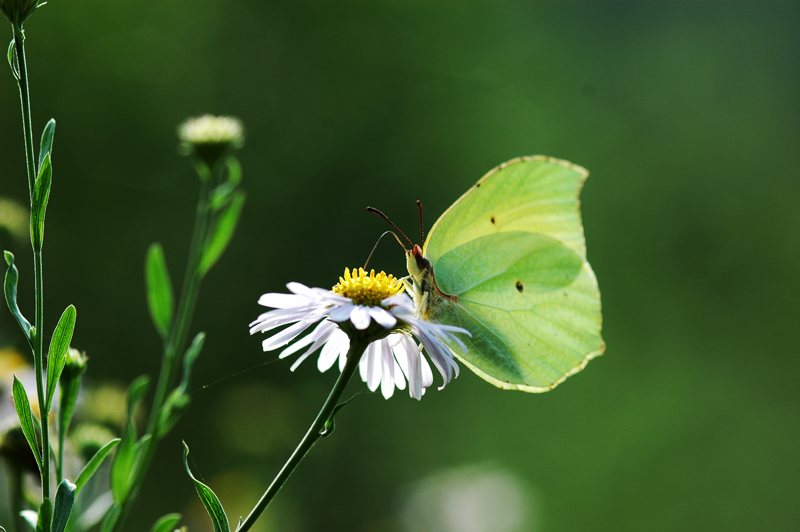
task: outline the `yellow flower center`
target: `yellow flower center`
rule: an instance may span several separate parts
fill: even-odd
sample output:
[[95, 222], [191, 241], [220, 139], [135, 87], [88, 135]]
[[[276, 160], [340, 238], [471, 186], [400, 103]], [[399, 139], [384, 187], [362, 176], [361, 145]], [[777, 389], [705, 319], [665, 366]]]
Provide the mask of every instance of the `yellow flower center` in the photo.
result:
[[355, 305], [370, 306], [380, 306], [381, 301], [391, 296], [401, 293], [404, 289], [403, 283], [398, 279], [383, 272], [376, 274], [373, 269], [367, 274], [363, 268], [354, 269], [352, 273], [346, 267], [344, 275], [332, 289], [334, 293], [350, 298]]

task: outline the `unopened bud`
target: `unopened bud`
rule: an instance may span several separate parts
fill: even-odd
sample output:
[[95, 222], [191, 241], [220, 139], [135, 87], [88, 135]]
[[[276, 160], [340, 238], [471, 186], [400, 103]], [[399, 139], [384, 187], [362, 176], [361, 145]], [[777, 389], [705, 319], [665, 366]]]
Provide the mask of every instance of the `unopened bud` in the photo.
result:
[[244, 134], [241, 122], [237, 118], [221, 116], [205, 115], [200, 117], [188, 119], [178, 127], [178, 135], [181, 141], [181, 147], [183, 152], [188, 155], [195, 155], [211, 169], [218, 161], [226, 152], [240, 148], [244, 141]]

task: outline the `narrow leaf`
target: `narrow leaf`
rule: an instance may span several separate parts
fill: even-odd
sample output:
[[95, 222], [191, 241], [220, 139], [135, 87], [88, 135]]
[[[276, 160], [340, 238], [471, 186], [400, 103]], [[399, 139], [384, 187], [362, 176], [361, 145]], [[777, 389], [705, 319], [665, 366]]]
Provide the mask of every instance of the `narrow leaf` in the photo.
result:
[[136, 442], [137, 438], [134, 419], [134, 415], [137, 407], [146, 392], [150, 379], [146, 376], [141, 376], [133, 381], [129, 387], [127, 395], [128, 410], [126, 424], [120, 444], [111, 467], [110, 480], [112, 492], [115, 502], [120, 503], [126, 499], [130, 487], [129, 482], [136, 455]]
[[179, 386], [172, 391], [165, 402], [159, 416], [158, 437], [162, 438], [169, 432], [178, 420], [188, 405], [190, 401], [188, 390], [190, 384], [191, 372], [194, 364], [202, 349], [205, 338], [205, 332], [200, 332], [196, 336], [187, 350], [183, 359], [183, 375]]
[[9, 309], [14, 316], [24, 333], [32, 348], [32, 333], [31, 335], [32, 326], [21, 313], [17, 304], [17, 295], [18, 271], [14, 263], [14, 256], [10, 251], [5, 251], [4, 256], [8, 266], [4, 281], [4, 292], [7, 305]]
[[173, 317], [174, 299], [172, 287], [162, 248], [159, 243], [153, 243], [147, 251], [145, 278], [146, 277], [148, 307], [154, 324], [162, 338], [166, 338], [171, 327]]
[[111, 532], [114, 528], [119, 518], [121, 509], [119, 505], [115, 503], [110, 508], [106, 514], [104, 518], [100, 528], [100, 532]]
[[46, 125], [43, 131], [40, 143], [40, 150], [38, 160], [38, 169], [42, 167], [45, 158], [48, 154], [52, 156], [53, 141], [56, 123], [54, 119], [50, 119]]
[[210, 238], [207, 241], [204, 249], [199, 268], [199, 273], [204, 276], [217, 261], [225, 250], [233, 235], [239, 220], [245, 201], [246, 195], [242, 192], [236, 192], [230, 204], [220, 213]]
[[215, 532], [230, 532], [229, 523], [221, 503], [218, 498], [210, 488], [195, 478], [190, 469], [188, 463], [189, 448], [184, 441], [184, 466], [188, 474], [194, 483], [196, 490], [212, 521]]
[[227, 161], [228, 175], [228, 181], [235, 185], [239, 185], [241, 183], [242, 171], [241, 165], [237, 158], [230, 156]]
[[17, 58], [17, 54], [15, 44], [15, 40], [12, 38], [9, 45], [7, 57], [8, 57], [8, 61], [12, 71], [12, 74], [18, 83], [20, 79], [19, 68]]
[[41, 459], [35, 431], [33, 413], [29, 402], [28, 397], [23, 385], [16, 376], [14, 376], [13, 393], [14, 403], [23, 433], [30, 446], [41, 472]]
[[69, 346], [72, 339], [76, 318], [76, 308], [71, 304], [63, 313], [56, 327], [51, 340], [48, 352], [47, 367], [47, 383], [46, 404], [44, 413], [45, 417], [50, 411], [57, 384], [62, 371], [66, 363]]
[[52, 175], [52, 170], [50, 156], [46, 154], [38, 173], [34, 186], [32, 202], [31, 219], [31, 238], [34, 249], [39, 250], [42, 246], [44, 230], [45, 213], [49, 197]]
[[149, 532], [173, 532], [174, 529], [180, 521], [182, 517], [181, 514], [176, 513], [172, 513], [164, 516], [157, 520]]
[[55, 499], [52, 521], [51, 532], [64, 532], [70, 517], [74, 503], [76, 492], [76, 485], [65, 479], [58, 484]]
[[80, 492], [81, 488], [84, 486], [97, 470], [104, 460], [119, 443], [121, 440], [117, 438], [110, 441], [97, 451], [81, 471], [78, 476], [75, 483], [76, 487], [76, 492]]

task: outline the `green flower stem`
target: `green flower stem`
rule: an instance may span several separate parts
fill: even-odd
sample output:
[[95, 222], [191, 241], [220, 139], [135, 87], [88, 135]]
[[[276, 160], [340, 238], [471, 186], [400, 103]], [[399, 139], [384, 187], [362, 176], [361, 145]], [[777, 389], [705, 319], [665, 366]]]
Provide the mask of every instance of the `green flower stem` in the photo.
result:
[[43, 287], [42, 254], [41, 249], [34, 249], [35, 287], [35, 296], [36, 302], [35, 319], [36, 335], [34, 341], [34, 369], [36, 377], [37, 394], [40, 411], [42, 443], [41, 455], [42, 459], [42, 493], [43, 499], [49, 499], [51, 490], [50, 481], [50, 459], [49, 412], [43, 410], [46, 404], [43, 379], [44, 370], [43, 357]]
[[156, 391], [149, 418], [146, 434], [150, 436], [142, 459], [135, 468], [131, 491], [120, 505], [120, 511], [111, 532], [120, 530], [137, 495], [138, 488], [144, 478], [154, 456], [159, 438], [156, 434], [161, 410], [177, 375], [181, 359], [179, 355], [185, 348], [190, 323], [191, 323], [202, 279], [198, 271], [198, 267], [202, 256], [203, 245], [207, 236], [209, 212], [210, 179], [202, 180], [196, 214], [194, 229], [182, 291], [175, 320], [170, 334], [164, 343], [164, 353]]
[[25, 147], [30, 198], [33, 199], [33, 189], [36, 176], [34, 146], [32, 131], [32, 125], [28, 81], [24, 45], [24, 35], [15, 31], [14, 34], [14, 39], [18, 62], [20, 78], [19, 79], [19, 85], [23, 123], [23, 129], [25, 141]]
[[[34, 341], [34, 366], [36, 377], [37, 395], [40, 409], [42, 440], [42, 495], [44, 499], [50, 499], [50, 468], [49, 413], [41, 410], [45, 404], [43, 376], [44, 369], [43, 358], [43, 288], [42, 251], [40, 246], [34, 249], [35, 289], [35, 323], [36, 335]], [[21, 102], [29, 191], [31, 204], [33, 200], [33, 189], [36, 176], [35, 161], [27, 70], [24, 46], [24, 37], [21, 32], [15, 31], [14, 38], [19, 70], [19, 86]]]
[[351, 378], [355, 372], [368, 343], [356, 343], [352, 342], [347, 357], [346, 364], [318, 415], [294, 452], [275, 478], [261, 498], [236, 532], [246, 532], [250, 529], [282, 487], [306, 455], [319, 439], [323, 437], [323, 432], [331, 418], [338, 402]]

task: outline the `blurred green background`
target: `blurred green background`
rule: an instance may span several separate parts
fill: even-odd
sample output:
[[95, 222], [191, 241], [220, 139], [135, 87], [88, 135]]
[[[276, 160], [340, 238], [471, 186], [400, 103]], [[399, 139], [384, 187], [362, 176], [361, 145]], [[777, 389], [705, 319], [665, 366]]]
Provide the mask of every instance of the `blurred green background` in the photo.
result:
[[[181, 438], [190, 444], [196, 469], [221, 497], [232, 521], [248, 511], [306, 429], [335, 379], [307, 361], [292, 375], [287, 361], [258, 366], [274, 358], [246, 328], [261, 310], [256, 298], [294, 280], [321, 287], [332, 286], [345, 267], [360, 266], [386, 225], [363, 208], [378, 206], [410, 235], [417, 231], [416, 199], [424, 201], [428, 225], [491, 167], [515, 156], [541, 153], [571, 160], [592, 172], [581, 197], [588, 252], [603, 295], [605, 354], [550, 394], [532, 395], [498, 390], [466, 371], [442, 392], [431, 389], [420, 403], [400, 392], [388, 401], [367, 391], [337, 416], [337, 432], [313, 449], [261, 523], [261, 531], [356, 531], [797, 530], [800, 526], [800, 361], [797, 336], [800, 313], [800, 179], [800, 11], [796, 2], [570, 2], [476, 1], [52, 0], [25, 24], [35, 135], [52, 115], [58, 120], [45, 252], [47, 330], [69, 302], [79, 309], [73, 345], [89, 353], [91, 380], [128, 382], [139, 374], [157, 372], [161, 346], [146, 311], [142, 260], [150, 242], [162, 241], [175, 285], [183, 274], [198, 185], [188, 161], [177, 155], [176, 125], [186, 117], [208, 112], [240, 116], [249, 134], [240, 155], [249, 200], [233, 244], [204, 282], [193, 330], [209, 334], [196, 370], [192, 407], [161, 446], [127, 530], [145, 530], [167, 511], [183, 512], [191, 531], [211, 530], [181, 465]], [[18, 92], [9, 71], [0, 76], [0, 195], [27, 202]], [[8, 243], [19, 259], [22, 309], [32, 315], [33, 281], [29, 242]], [[398, 246], [386, 240], [371, 265], [402, 276], [405, 260]], [[452, 524], [447, 515], [483, 511], [492, 518], [520, 514], [511, 525]], [[22, 344], [5, 310], [1, 320], [5, 340]], [[367, 390], [359, 381], [347, 394]]]

